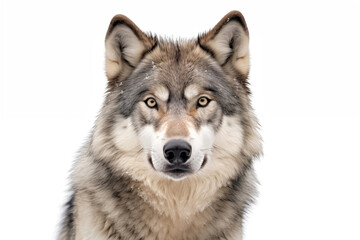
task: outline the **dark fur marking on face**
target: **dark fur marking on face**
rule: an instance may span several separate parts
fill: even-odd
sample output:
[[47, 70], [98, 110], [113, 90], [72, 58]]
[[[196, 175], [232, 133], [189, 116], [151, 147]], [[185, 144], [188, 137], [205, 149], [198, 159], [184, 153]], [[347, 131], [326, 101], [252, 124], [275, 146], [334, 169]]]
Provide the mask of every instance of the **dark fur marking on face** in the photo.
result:
[[217, 109], [217, 111], [215, 111], [212, 115], [208, 117], [207, 124], [212, 124], [215, 128], [215, 132], [219, 131], [217, 130], [221, 127], [222, 121], [222, 117], [223, 115], [220, 109]]
[[194, 118], [194, 121], [195, 129], [198, 130], [200, 129], [202, 122], [201, 123], [200, 119], [196, 118]]
[[168, 106], [172, 98], [173, 97], [171, 92], [168, 87], [169, 86], [166, 86], [168, 90], [169, 93], [167, 101], [167, 104]]
[[158, 130], [160, 126], [160, 123], [161, 119], [157, 119], [156, 121], [155, 119], [154, 126], [155, 130]]
[[148, 66], [139, 70], [135, 69], [135, 70], [124, 83], [123, 89], [127, 90], [118, 94], [116, 102], [119, 107], [119, 113], [125, 117], [129, 117], [133, 111], [135, 107], [137, 102], [138, 102], [143, 98], [145, 93], [149, 91], [149, 79], [146, 79], [148, 73], [151, 66]]
[[224, 75], [225, 74], [221, 71], [209, 66], [207, 69], [208, 77], [204, 80], [206, 81], [204, 89], [211, 91], [216, 101], [220, 104], [223, 111], [225, 115], [231, 115], [242, 110], [243, 109], [242, 104], [237, 97], [237, 93], [230, 83], [224, 84], [224, 80], [226, 82], [228, 81]]
[[214, 89], [210, 87], [204, 87], [204, 90], [207, 91], [214, 93], [218, 92]]
[[151, 124], [151, 123], [145, 116], [141, 114], [140, 116], [140, 120], [139, 121], [140, 125], [144, 126], [143, 125]]

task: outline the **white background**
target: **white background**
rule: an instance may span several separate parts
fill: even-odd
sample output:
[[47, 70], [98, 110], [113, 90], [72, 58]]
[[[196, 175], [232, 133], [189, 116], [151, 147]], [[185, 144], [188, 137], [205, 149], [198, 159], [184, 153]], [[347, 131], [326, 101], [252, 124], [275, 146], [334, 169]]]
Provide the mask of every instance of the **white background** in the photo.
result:
[[246, 18], [250, 32], [251, 70], [250, 80], [253, 93], [253, 104], [261, 123], [264, 142], [264, 155], [256, 164], [256, 170], [260, 181], [258, 202], [250, 210], [245, 225], [245, 240], [275, 239], [279, 240], [360, 239], [360, 94], [360, 1], [240, 1], [142, 1], [9, 1], [0, 4], [1, 29], [0, 70], [0, 161], [0, 239], [55, 239], [63, 204], [67, 197], [68, 182], [67, 177], [77, 151], [88, 135], [102, 103], [106, 81], [104, 70], [104, 38], [109, 22], [114, 15], [120, 13], [127, 15], [144, 31], [150, 31], [164, 36], [189, 38], [211, 28], [229, 11], [235, 9], [240, 10]]

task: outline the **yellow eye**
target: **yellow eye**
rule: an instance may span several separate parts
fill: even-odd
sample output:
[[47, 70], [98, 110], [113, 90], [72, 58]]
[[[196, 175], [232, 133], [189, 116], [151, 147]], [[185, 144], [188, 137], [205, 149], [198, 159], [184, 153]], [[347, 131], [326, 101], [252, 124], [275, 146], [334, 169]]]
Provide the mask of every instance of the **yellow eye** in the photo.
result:
[[201, 107], [206, 107], [209, 103], [211, 100], [209, 98], [205, 97], [200, 97], [198, 100], [198, 106]]
[[144, 101], [146, 105], [150, 108], [155, 108], [157, 107], [157, 103], [155, 99], [151, 97], [148, 98]]

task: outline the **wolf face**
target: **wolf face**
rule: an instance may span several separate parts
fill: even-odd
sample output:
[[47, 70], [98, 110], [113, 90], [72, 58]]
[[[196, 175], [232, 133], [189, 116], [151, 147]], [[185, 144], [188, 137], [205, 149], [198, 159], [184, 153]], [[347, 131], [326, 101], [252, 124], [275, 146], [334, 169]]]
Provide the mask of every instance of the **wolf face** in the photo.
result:
[[256, 179], [252, 166], [252, 160], [261, 153], [261, 139], [257, 130], [257, 120], [251, 107], [247, 79], [249, 70], [248, 31], [245, 21], [240, 12], [234, 11], [229, 13], [210, 31], [193, 40], [172, 41], [145, 34], [130, 20], [122, 15], [115, 16], [111, 22], [105, 39], [106, 51], [106, 72], [108, 80], [108, 88], [106, 98], [89, 140], [81, 150], [72, 172], [73, 196], [69, 202], [59, 239], [172, 239], [176, 240], [191, 239], [242, 239], [242, 225], [244, 212], [253, 201]]
[[180, 181], [186, 178], [194, 178], [202, 175], [213, 176], [225, 180], [237, 173], [248, 164], [247, 160], [260, 152], [259, 137], [256, 130], [256, 120], [252, 113], [248, 96], [247, 79], [249, 68], [249, 60], [248, 45], [249, 37], [245, 20], [239, 12], [229, 12], [210, 32], [200, 35], [197, 40], [171, 42], [143, 33], [133, 22], [123, 15], [115, 16], [111, 22], [106, 37], [106, 71], [108, 79], [108, 92], [104, 106], [95, 127], [92, 146], [93, 152], [104, 159], [113, 159], [110, 163], [119, 171], [138, 180], [149, 178], [167, 179]]

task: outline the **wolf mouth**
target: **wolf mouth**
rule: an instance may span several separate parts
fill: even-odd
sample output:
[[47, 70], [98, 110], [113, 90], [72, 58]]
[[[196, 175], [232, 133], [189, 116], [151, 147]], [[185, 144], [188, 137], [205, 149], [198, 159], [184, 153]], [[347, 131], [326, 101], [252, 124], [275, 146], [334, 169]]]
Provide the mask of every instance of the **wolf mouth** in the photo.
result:
[[187, 164], [176, 164], [174, 165], [167, 165], [163, 171], [163, 173], [169, 176], [174, 179], [179, 180], [186, 176], [187, 175], [193, 173], [193, 171], [189, 165]]
[[167, 171], [168, 172], [174, 174], [178, 174], [187, 173], [190, 171], [188, 170], [187, 170], [179, 168], [175, 168], [175, 169]]
[[186, 175], [193, 173], [192, 172], [188, 167], [187, 169], [181, 168], [174, 168], [170, 170], [165, 170], [164, 173], [170, 177], [175, 180], [179, 180], [183, 179]]
[[[190, 166], [186, 164], [182, 164], [180, 165], [170, 165], [166, 166], [164, 170], [162, 172], [169, 175], [173, 176], [177, 176], [180, 177], [186, 175], [184, 174], [189, 174], [193, 172]], [[156, 171], [157, 171], [153, 164], [152, 158], [149, 154], [148, 159], [148, 161], [152, 168]], [[205, 165], [206, 165], [208, 160], [206, 154], [200, 167], [201, 170]]]
[[165, 172], [178, 173], [182, 173], [191, 172], [190, 168], [186, 165], [177, 165], [173, 166], [170, 166], [166, 167], [166, 168]]

